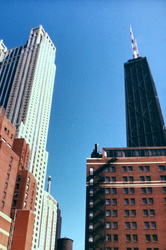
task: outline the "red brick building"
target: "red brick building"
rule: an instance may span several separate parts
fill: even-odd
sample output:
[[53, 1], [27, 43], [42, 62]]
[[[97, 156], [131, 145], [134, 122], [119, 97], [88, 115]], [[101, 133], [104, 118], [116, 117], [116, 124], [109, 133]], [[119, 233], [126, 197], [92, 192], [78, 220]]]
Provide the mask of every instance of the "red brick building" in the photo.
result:
[[86, 235], [85, 250], [97, 249], [112, 250], [166, 250], [166, 162], [166, 147], [152, 147], [150, 148], [103, 148], [102, 154], [98, 153], [97, 148], [92, 154], [91, 158], [87, 158], [87, 186], [86, 209]]
[[4, 111], [3, 107], [0, 107], [0, 174], [1, 178], [0, 187], [0, 249], [7, 249], [8, 245], [10, 249], [15, 250], [21, 249], [22, 250], [27, 250], [31, 248], [33, 231], [34, 221], [35, 216], [34, 213], [34, 209], [36, 194], [36, 190], [37, 186], [35, 178], [28, 170], [28, 166], [30, 154], [29, 146], [23, 138], [19, 139], [14, 139], [16, 130], [12, 124], [6, 119], [4, 115]]

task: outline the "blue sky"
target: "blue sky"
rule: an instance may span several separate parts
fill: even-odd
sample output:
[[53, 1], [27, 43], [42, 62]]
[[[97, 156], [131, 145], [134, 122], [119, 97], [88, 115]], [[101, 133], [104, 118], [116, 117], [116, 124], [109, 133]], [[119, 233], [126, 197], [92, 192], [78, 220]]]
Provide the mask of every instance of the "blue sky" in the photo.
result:
[[1, 8], [0, 37], [9, 49], [26, 43], [31, 29], [41, 24], [49, 35], [57, 48], [56, 61], [57, 68], [53, 100], [47, 148], [49, 153], [48, 174], [52, 176], [51, 194], [59, 203], [63, 218], [62, 231], [62, 237], [66, 236], [74, 240], [74, 250], [84, 250], [85, 209], [86, 158], [90, 157], [95, 143], [99, 143], [101, 147], [121, 147], [126, 146], [125, 104], [124, 93], [124, 75], [123, 64], [132, 57], [129, 32], [129, 25], [131, 24], [137, 41], [140, 54], [147, 57], [157, 89], [164, 118], [166, 117], [166, 42], [166, 0], [160, 0], [90, 0], [38, 0], [34, 1], [16, 0], [0, 0]]

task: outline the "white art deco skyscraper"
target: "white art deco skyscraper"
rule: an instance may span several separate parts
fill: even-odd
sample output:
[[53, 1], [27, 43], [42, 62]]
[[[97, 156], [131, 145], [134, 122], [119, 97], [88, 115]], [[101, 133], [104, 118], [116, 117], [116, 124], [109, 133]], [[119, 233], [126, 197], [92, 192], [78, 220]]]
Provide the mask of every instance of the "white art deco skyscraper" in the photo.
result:
[[25, 45], [9, 50], [8, 51], [2, 40], [0, 42], [0, 105], [6, 109], [6, 117], [17, 127], [17, 137], [21, 138], [21, 137], [25, 138], [31, 149], [31, 157], [29, 169], [34, 175], [38, 183], [36, 206], [35, 210], [36, 218], [34, 230], [33, 249], [40, 249], [40, 238], [43, 237], [40, 233], [42, 203], [46, 172], [48, 154], [46, 151], [47, 138], [51, 107], [55, 73], [56, 68], [54, 62], [56, 49], [49, 36], [44, 30], [42, 26], [40, 26], [31, 30], [29, 39]]

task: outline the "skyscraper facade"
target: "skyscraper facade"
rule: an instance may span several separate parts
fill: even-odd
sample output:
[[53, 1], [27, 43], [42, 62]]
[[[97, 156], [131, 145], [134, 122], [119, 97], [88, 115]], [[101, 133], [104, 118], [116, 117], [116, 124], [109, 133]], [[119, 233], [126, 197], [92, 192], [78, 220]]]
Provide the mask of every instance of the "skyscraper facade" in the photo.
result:
[[132, 32], [131, 26], [130, 25], [131, 45], [132, 43], [133, 55], [134, 59], [130, 60], [124, 64], [125, 82], [126, 111], [127, 137], [127, 146], [130, 147], [155, 146], [166, 146], [166, 131], [162, 114], [157, 93], [155, 85], [153, 79], [146, 57], [142, 57], [139, 55], [137, 45]]
[[31, 153], [29, 168], [36, 178], [38, 185], [35, 210], [36, 216], [33, 243], [33, 249], [40, 249], [40, 238], [43, 237], [40, 233], [42, 204], [45, 181], [48, 154], [46, 151], [47, 136], [49, 123], [55, 73], [56, 68], [54, 62], [56, 49], [49, 36], [44, 30], [42, 26], [40, 26], [31, 30], [29, 38], [26, 44], [22, 46], [9, 50], [8, 51], [2, 40], [0, 43], [0, 103], [6, 110], [6, 116], [17, 129], [17, 138], [25, 138], [30, 147]]

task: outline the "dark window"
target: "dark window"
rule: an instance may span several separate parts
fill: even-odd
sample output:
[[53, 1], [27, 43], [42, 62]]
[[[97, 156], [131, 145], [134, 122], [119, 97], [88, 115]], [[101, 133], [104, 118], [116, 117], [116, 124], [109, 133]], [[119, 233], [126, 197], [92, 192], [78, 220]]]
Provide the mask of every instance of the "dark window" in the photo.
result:
[[143, 210], [143, 216], [148, 216], [148, 210]]
[[14, 198], [17, 198], [18, 196], [18, 192], [16, 192], [18, 191], [14, 192]]
[[136, 210], [131, 210], [131, 216], [134, 217], [136, 216]]
[[124, 215], [125, 217], [129, 217], [129, 210], [124, 210]]
[[105, 191], [106, 194], [110, 194], [110, 188], [106, 188]]
[[147, 172], [151, 171], [150, 170], [149, 166], [144, 166], [145, 171]]
[[155, 216], [155, 210], [154, 209], [150, 209], [150, 216]]
[[127, 167], [126, 166], [122, 166], [122, 170], [123, 172], [127, 172]]
[[113, 165], [111, 168], [111, 172], [116, 172], [116, 169]]
[[146, 176], [146, 181], [151, 181], [151, 177], [150, 176]]
[[119, 216], [118, 215], [117, 210], [113, 210], [112, 212], [112, 216], [115, 217]]
[[110, 205], [111, 204], [110, 199], [106, 199], [106, 205]]
[[133, 236], [133, 240], [134, 242], [138, 242], [138, 235], [134, 234]]
[[142, 204], [147, 204], [147, 199], [146, 198], [142, 198]]
[[152, 193], [152, 187], [147, 187], [147, 191], [148, 193]]
[[133, 167], [132, 166], [128, 166], [128, 171], [131, 172], [133, 171]]
[[143, 166], [139, 166], [139, 171], [143, 172], [141, 171], [143, 171]]
[[111, 214], [110, 210], [106, 210], [106, 216], [111, 216]]
[[106, 234], [106, 241], [110, 241], [109, 242], [111, 241], [111, 235], [110, 234]]
[[117, 205], [117, 199], [112, 199], [112, 205]]
[[135, 222], [131, 222], [132, 229], [137, 229], [137, 223]]
[[144, 176], [140, 176], [140, 181], [143, 181], [141, 182], [145, 181], [145, 180]]
[[151, 224], [151, 229], [156, 229], [156, 222], [150, 222]]
[[112, 188], [112, 194], [116, 194], [117, 193], [117, 189], [116, 188]]
[[131, 205], [135, 205], [135, 200], [136, 199], [132, 198], [129, 200], [131, 201]]
[[116, 177], [112, 177], [112, 182], [116, 182]]
[[165, 166], [163, 165], [159, 165], [161, 166], [158, 166], [159, 171], [165, 171]]
[[116, 234], [114, 235], [113, 236], [113, 240], [114, 242], [118, 242], [118, 235]]
[[166, 187], [162, 187], [164, 193], [166, 193]]
[[148, 198], [148, 202], [151, 206], [153, 203], [153, 198]]
[[125, 229], [130, 229], [130, 222], [125, 222]]
[[110, 177], [105, 177], [105, 181], [108, 182], [110, 182]]
[[142, 193], [146, 193], [146, 188], [142, 187], [141, 190]]
[[160, 180], [162, 181], [166, 181], [166, 175], [162, 175], [161, 177], [160, 175]]
[[12, 206], [16, 206], [17, 204], [17, 200], [13, 200], [13, 202]]
[[130, 188], [129, 191], [130, 189], [130, 194], [134, 194], [135, 192], [134, 188]]
[[146, 236], [145, 234], [146, 241], [149, 242], [151, 241], [150, 236], [148, 233]]
[[144, 227], [145, 229], [149, 229], [149, 222], [144, 222]]
[[124, 201], [124, 205], [129, 205], [129, 199], [125, 198]]
[[123, 176], [123, 181], [125, 182], [129, 181], [128, 180], [126, 176]]
[[113, 222], [113, 229], [116, 229], [114, 230], [118, 229], [118, 223], [117, 222]]
[[20, 184], [16, 183], [15, 189], [19, 189], [19, 185]]
[[126, 240], [127, 242], [131, 242], [131, 235], [126, 235]]
[[153, 241], [157, 242], [158, 240], [158, 238], [156, 234], [152, 235], [152, 237]]
[[124, 194], [128, 194], [128, 188], [123, 188], [123, 190]]
[[20, 175], [18, 176], [17, 177], [17, 181], [20, 181], [21, 177]]
[[133, 176], [129, 176], [129, 181], [131, 182], [135, 181], [134, 180]]

